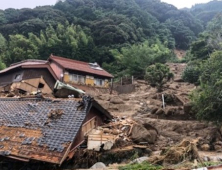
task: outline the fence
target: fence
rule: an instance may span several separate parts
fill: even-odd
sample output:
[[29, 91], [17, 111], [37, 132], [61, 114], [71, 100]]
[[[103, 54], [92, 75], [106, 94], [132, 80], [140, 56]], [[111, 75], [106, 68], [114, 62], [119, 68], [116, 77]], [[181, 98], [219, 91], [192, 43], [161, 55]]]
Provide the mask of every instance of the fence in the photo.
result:
[[130, 93], [135, 91], [134, 79], [133, 75], [132, 77], [121, 77], [121, 78], [117, 83], [116, 81], [113, 85], [113, 90], [117, 91], [120, 94], [125, 94]]
[[116, 91], [120, 94], [125, 94], [130, 93], [135, 91], [135, 85], [134, 84], [131, 84], [127, 85], [114, 85], [113, 89]]

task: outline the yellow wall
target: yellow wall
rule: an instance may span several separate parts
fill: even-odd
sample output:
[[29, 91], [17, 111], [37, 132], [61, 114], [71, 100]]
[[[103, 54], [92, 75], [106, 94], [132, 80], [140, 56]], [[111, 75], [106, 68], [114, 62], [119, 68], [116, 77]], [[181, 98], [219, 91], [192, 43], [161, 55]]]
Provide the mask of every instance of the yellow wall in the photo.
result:
[[108, 88], [109, 86], [109, 82], [106, 78], [104, 85], [104, 87]]
[[[86, 85], [95, 86], [95, 80], [93, 76], [86, 76], [85, 81], [85, 83]], [[66, 83], [70, 83], [70, 77], [69, 73], [65, 73], [64, 76], [63, 81]], [[104, 85], [102, 86], [96, 86], [99, 87], [103, 87], [108, 88], [109, 86], [109, 82], [106, 78], [104, 81]], [[74, 83], [79, 83], [77, 82], [71, 82]]]
[[89, 85], [94, 86], [94, 77], [90, 77], [86, 76], [86, 85]]
[[66, 83], [68, 83], [70, 81], [69, 76], [69, 75], [70, 74], [66, 73], [65, 72], [63, 81]]

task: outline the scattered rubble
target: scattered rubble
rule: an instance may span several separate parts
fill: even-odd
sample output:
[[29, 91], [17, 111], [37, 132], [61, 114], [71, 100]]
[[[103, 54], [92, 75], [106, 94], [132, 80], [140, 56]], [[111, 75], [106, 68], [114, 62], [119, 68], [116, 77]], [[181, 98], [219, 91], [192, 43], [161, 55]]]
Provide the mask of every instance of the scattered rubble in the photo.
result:
[[161, 156], [156, 156], [149, 158], [149, 161], [154, 164], [168, 165], [177, 164], [181, 162], [188, 161], [192, 161], [197, 160], [201, 162], [201, 161], [200, 157], [198, 153], [197, 144], [198, 140], [194, 141], [196, 140], [191, 141], [189, 140], [183, 140], [182, 142], [177, 145], [173, 146], [172, 147], [163, 149], [160, 155]]

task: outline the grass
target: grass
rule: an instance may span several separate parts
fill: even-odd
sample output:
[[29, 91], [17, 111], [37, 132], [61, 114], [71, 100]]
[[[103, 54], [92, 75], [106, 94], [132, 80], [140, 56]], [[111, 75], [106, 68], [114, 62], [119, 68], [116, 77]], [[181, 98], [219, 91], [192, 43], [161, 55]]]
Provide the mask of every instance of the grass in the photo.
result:
[[130, 164], [125, 166], [119, 167], [119, 170], [160, 170], [164, 167], [152, 165], [145, 161], [146, 162], [144, 162], [140, 164]]

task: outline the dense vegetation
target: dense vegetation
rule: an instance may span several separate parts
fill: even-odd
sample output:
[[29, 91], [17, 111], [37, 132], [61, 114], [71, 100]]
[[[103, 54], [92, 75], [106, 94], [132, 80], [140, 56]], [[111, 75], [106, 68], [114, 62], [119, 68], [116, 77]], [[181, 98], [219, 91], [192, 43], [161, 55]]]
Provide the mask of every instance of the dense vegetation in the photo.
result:
[[0, 70], [14, 62], [29, 58], [46, 59], [51, 53], [66, 57], [91, 62], [98, 62], [115, 75], [119, 76], [127, 74], [143, 77], [146, 67], [156, 62], [164, 62], [174, 57], [172, 51], [173, 48], [188, 49], [190, 44], [195, 40], [199, 33], [203, 31], [204, 25], [190, 11], [180, 10], [169, 4], [163, 3], [159, 0], [90, 0], [69, 0], [59, 1], [53, 6], [48, 6], [38, 7], [34, 9], [12, 9], [0, 10]]
[[[116, 76], [129, 75], [133, 75], [137, 77], [144, 77], [147, 67], [157, 62], [162, 63], [171, 60], [175, 57], [172, 51], [176, 48], [181, 49], [188, 50], [192, 44], [189, 54], [193, 61], [196, 58], [203, 59], [207, 58], [212, 49], [220, 40], [219, 35], [204, 34], [197, 39], [198, 35], [205, 30], [207, 24], [220, 10], [221, 3], [218, 1], [214, 1], [207, 4], [199, 4], [188, 10], [179, 10], [171, 4], [164, 3], [159, 0], [105, 0], [58, 0], [54, 6], [48, 6], [38, 7], [34, 9], [12, 9], [0, 10], [0, 69], [4, 68], [12, 63], [31, 58], [40, 59], [47, 59], [50, 54], [57, 55], [79, 60], [90, 62], [97, 62]], [[205, 11], [209, 17], [200, 18]], [[207, 29], [217, 29], [213, 24]], [[210, 42], [212, 46], [204, 47]], [[208, 35], [212, 36], [206, 39]]]
[[197, 114], [197, 118], [201, 120], [214, 121], [221, 126], [222, 118], [221, 110], [222, 108], [222, 102], [221, 104], [222, 98], [222, 15], [217, 15], [213, 20], [209, 22], [207, 26], [205, 31], [199, 36], [197, 40], [192, 43], [187, 57], [189, 60], [188, 65], [186, 69], [183, 74], [184, 80], [199, 85], [197, 89], [192, 93], [191, 97], [193, 104], [195, 110]]

